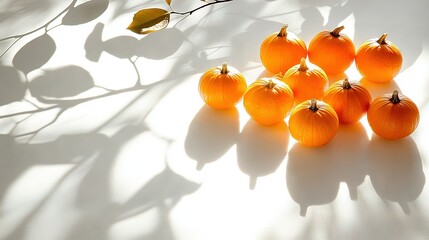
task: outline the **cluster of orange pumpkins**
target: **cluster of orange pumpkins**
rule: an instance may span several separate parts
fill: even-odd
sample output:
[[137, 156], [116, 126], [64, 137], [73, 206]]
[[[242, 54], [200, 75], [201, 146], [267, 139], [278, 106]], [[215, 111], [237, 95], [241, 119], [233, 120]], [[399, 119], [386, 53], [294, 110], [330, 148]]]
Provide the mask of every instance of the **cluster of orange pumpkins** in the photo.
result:
[[[244, 77], [238, 70], [224, 63], [220, 66], [209, 69], [201, 76], [199, 84], [199, 92], [205, 103], [216, 109], [224, 109], [233, 107], [242, 100], [246, 112], [257, 122], [264, 125], [271, 125], [281, 122], [290, 114], [288, 124], [291, 136], [303, 145], [312, 147], [324, 145], [335, 136], [340, 123], [349, 123], [358, 122], [366, 113], [368, 122], [374, 133], [385, 139], [399, 139], [410, 135], [416, 128], [419, 122], [419, 111], [417, 105], [409, 98], [396, 91], [379, 96], [373, 100], [368, 90], [359, 82], [353, 82], [346, 79], [335, 82], [329, 86], [328, 75], [336, 75], [345, 72], [355, 60], [356, 66], [361, 75], [370, 81], [377, 82], [389, 82], [400, 72], [402, 65], [402, 56], [400, 50], [391, 42], [386, 40], [387, 33], [376, 39], [371, 39], [363, 43], [356, 51], [352, 40], [346, 35], [341, 33], [343, 26], [337, 28], [332, 31], [323, 31], [319, 33], [312, 39], [307, 48], [303, 40], [287, 30], [287, 24], [279, 31], [268, 36], [262, 43], [260, 47], [260, 54], [261, 62], [268, 71], [279, 74], [271, 77], [261, 77], [248, 86]], [[310, 63], [306, 61], [307, 55]]]

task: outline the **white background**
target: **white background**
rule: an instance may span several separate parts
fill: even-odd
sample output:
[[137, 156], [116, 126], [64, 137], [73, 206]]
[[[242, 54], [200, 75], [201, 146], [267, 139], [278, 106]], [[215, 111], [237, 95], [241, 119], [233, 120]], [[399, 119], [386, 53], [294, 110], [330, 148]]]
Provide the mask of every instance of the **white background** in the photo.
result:
[[[4, 53], [0, 61], [0, 239], [23, 240], [129, 240], [140, 239], [185, 240], [238, 239], [254, 240], [301, 239], [429, 239], [429, 191], [426, 181], [429, 157], [429, 147], [425, 138], [429, 133], [428, 123], [429, 55], [428, 1], [372, 0], [295, 0], [291, 1], [235, 0], [199, 10], [182, 21], [182, 16], [174, 15], [167, 29], [142, 37], [125, 29], [138, 9], [153, 7], [169, 9], [164, 1], [145, 1], [93, 0], [89, 1], [21, 0], [1, 0], [0, 8], [0, 52]], [[364, 117], [360, 123], [341, 126], [335, 138], [328, 144], [319, 148], [302, 148], [289, 134], [286, 122], [272, 127], [263, 127], [250, 120], [241, 103], [230, 111], [216, 111], [204, 105], [197, 91], [199, 78], [204, 71], [225, 62], [241, 70], [249, 84], [261, 76], [267, 75], [259, 59], [259, 45], [267, 35], [279, 30], [284, 23], [308, 44], [316, 33], [342, 25], [358, 47], [365, 40], [378, 37], [383, 33], [402, 50], [404, 61], [402, 72], [391, 82], [384, 85], [364, 82], [374, 97], [397, 89], [414, 100], [421, 112], [420, 125], [410, 137], [396, 141], [385, 141], [373, 135]], [[205, 3], [195, 0], [172, 0], [172, 8], [176, 11], [188, 11]], [[361, 79], [354, 65], [345, 73], [352, 81]]]

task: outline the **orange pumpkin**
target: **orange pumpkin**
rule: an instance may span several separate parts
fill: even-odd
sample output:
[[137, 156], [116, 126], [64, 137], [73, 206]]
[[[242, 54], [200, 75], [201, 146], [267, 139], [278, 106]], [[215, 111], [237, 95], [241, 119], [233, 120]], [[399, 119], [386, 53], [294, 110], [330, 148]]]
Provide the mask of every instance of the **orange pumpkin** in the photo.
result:
[[367, 119], [370, 126], [374, 133], [383, 138], [388, 139], [399, 139], [408, 136], [417, 128], [419, 121], [419, 111], [417, 105], [409, 98], [401, 94], [396, 90], [391, 94], [385, 94], [374, 99], [369, 108], [367, 115]]
[[363, 85], [358, 82], [349, 82], [347, 78], [346, 79], [338, 81], [332, 84], [325, 93], [323, 100], [334, 108], [338, 116], [341, 123], [350, 123], [357, 122], [367, 111], [370, 105], [372, 98], [369, 92]]
[[300, 64], [294, 66], [287, 71], [283, 77], [283, 81], [291, 88], [294, 93], [295, 99], [295, 103], [298, 104], [303, 101], [315, 98], [316, 99], [320, 100], [323, 98], [324, 92], [327, 88], [329, 83], [328, 78], [324, 71], [320, 68], [315, 65], [311, 64], [307, 66], [305, 58], [302, 58]]
[[298, 63], [301, 58], [305, 58], [307, 55], [307, 49], [304, 41], [292, 33], [287, 31], [288, 25], [284, 25], [279, 32], [273, 33], [268, 36], [262, 43], [260, 47], [260, 55], [261, 61], [267, 70], [275, 74], [280, 72], [284, 74], [289, 68]]
[[327, 103], [314, 99], [303, 102], [297, 105], [291, 112], [289, 119], [289, 128], [291, 136], [297, 140], [301, 144], [305, 146], [314, 147], [321, 146], [327, 143], [335, 136], [339, 126], [339, 119], [334, 109]]
[[355, 57], [355, 47], [352, 40], [346, 35], [339, 33], [344, 29], [344, 25], [336, 28], [332, 31], [323, 31], [319, 33], [313, 38], [309, 44], [308, 53], [309, 61], [323, 69], [328, 75], [336, 75], [345, 72], [350, 66], [353, 62]]
[[247, 88], [247, 84], [245, 79], [243, 75], [236, 69], [224, 63], [223, 62], [222, 66], [215, 67], [208, 70], [201, 76], [199, 83], [199, 91], [200, 95], [205, 103], [214, 108], [219, 109], [225, 109], [233, 107], [240, 101], [243, 95]]
[[294, 103], [294, 96], [292, 91], [285, 83], [280, 80], [282, 76], [277, 75], [270, 78], [261, 78], [252, 83], [244, 94], [243, 101], [244, 107], [248, 114], [257, 122], [264, 125], [271, 125], [283, 121], [292, 108]]
[[361, 75], [368, 79], [369, 81], [378, 82], [387, 82], [391, 80], [400, 72], [402, 65], [403, 60], [401, 52], [395, 44], [391, 42], [386, 40], [387, 34], [385, 33], [378, 39], [372, 39], [368, 40], [361, 45], [357, 51], [355, 60], [356, 66]]

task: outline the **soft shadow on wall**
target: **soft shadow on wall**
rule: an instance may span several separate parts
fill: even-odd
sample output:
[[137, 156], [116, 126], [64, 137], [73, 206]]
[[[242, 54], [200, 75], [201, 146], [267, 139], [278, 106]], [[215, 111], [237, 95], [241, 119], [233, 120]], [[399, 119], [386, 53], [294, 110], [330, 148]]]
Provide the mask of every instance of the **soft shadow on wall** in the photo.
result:
[[[15, 240], [26, 239], [27, 232], [40, 220], [53, 221], [60, 216], [50, 213], [51, 201], [65, 202], [65, 206], [75, 208], [82, 213], [78, 221], [74, 221], [75, 225], [71, 226], [69, 233], [64, 239], [80, 239], [84, 240], [97, 239], [106, 239], [113, 225], [150, 211], [155, 211], [159, 216], [154, 229], [146, 231], [139, 239], [152, 239], [156, 238], [169, 239], [175, 239], [169, 218], [169, 213], [180, 200], [184, 196], [192, 194], [198, 190], [200, 185], [191, 181], [176, 173], [168, 165], [165, 158], [165, 169], [152, 177], [127, 200], [123, 203], [113, 202], [111, 190], [111, 176], [113, 166], [122, 147], [131, 139], [150, 130], [143, 126], [129, 125], [124, 127], [111, 137], [97, 133], [89, 133], [63, 136], [52, 142], [38, 144], [18, 143], [8, 135], [0, 135], [0, 143], [9, 150], [2, 155], [0, 173], [0, 203], [2, 203], [11, 183], [17, 180], [24, 172], [32, 167], [39, 165], [69, 164], [74, 166], [60, 178], [43, 198], [22, 218], [14, 228], [9, 229], [5, 239]], [[70, 187], [71, 182], [78, 187], [64, 193], [64, 188]], [[58, 200], [63, 198], [69, 194], [70, 201]], [[142, 146], [141, 151], [144, 151], [151, 146]], [[9, 220], [7, 210], [4, 216]], [[148, 162], [152, 159], [142, 159]], [[45, 233], [49, 236], [49, 231]]]

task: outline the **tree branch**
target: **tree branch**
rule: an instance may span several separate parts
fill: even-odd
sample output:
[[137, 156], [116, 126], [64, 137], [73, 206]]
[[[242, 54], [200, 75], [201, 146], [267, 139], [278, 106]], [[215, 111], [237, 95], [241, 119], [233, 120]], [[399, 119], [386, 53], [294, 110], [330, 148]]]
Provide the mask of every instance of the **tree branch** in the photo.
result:
[[214, 1], [201, 6], [189, 11], [183, 12], [179, 12], [173, 11], [169, 13], [171, 14], [188, 15], [190, 15], [196, 11], [197, 11], [201, 9], [209, 6], [212, 5], [220, 3], [230, 2], [234, 0], [216, 0]]

